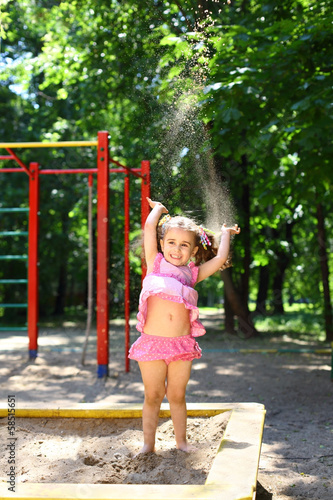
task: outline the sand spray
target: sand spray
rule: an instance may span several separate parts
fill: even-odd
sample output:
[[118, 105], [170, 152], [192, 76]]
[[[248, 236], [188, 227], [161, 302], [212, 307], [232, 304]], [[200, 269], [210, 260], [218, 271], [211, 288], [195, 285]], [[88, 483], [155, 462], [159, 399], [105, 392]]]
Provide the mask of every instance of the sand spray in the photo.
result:
[[[209, 67], [210, 51], [206, 28], [209, 23], [213, 26], [214, 22], [210, 12], [206, 11], [202, 23], [197, 22], [194, 31], [188, 34], [184, 33], [183, 37], [188, 40], [191, 50], [187, 50], [183, 57], [187, 58], [186, 69], [174, 79], [172, 84], [175, 90], [171, 104], [166, 104], [166, 110], [162, 119], [159, 141], [159, 149], [162, 155], [158, 165], [164, 172], [164, 178], [171, 192], [173, 182], [176, 184], [181, 176], [189, 171], [192, 194], [192, 201], [196, 199], [205, 206], [205, 210], [199, 214], [202, 224], [218, 234], [223, 223], [230, 225], [236, 223], [236, 211], [226, 183], [218, 176], [215, 164], [214, 154], [207, 126], [202, 116], [202, 102], [205, 97], [203, 91], [206, 85], [206, 81], [209, 76]], [[181, 210], [186, 212], [188, 207], [180, 205]], [[179, 206], [181, 202], [181, 198], [176, 200]]]

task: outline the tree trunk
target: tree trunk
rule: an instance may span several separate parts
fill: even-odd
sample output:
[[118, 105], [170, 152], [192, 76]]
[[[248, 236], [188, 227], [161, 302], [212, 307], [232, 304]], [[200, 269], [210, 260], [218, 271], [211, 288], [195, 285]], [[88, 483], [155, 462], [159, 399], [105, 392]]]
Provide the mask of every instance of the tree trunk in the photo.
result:
[[272, 302], [273, 310], [273, 314], [284, 314], [284, 310], [283, 301], [282, 291], [286, 266], [279, 266], [273, 280], [272, 288], [273, 293]]
[[[283, 297], [282, 293], [285, 274], [285, 272], [289, 265], [291, 258], [291, 251], [287, 248], [285, 249], [281, 247], [276, 250], [277, 262], [277, 268], [273, 279], [272, 288], [273, 295], [272, 300], [273, 314], [284, 314]], [[284, 229], [284, 236], [283, 233], [283, 227], [279, 230], [275, 229], [273, 231], [273, 237], [278, 241], [282, 239], [286, 239], [291, 249], [293, 242], [293, 237], [292, 232], [295, 221], [285, 224]]]
[[250, 219], [250, 187], [248, 181], [248, 160], [246, 155], [242, 155], [242, 167], [244, 182], [242, 186], [241, 204], [242, 210], [242, 234], [241, 236], [244, 250], [243, 267], [243, 272], [241, 275], [241, 294], [244, 305], [248, 303], [249, 291], [250, 268], [251, 260], [251, 242]]
[[259, 275], [259, 283], [257, 296], [256, 303], [256, 307], [255, 314], [266, 315], [267, 313], [266, 306], [268, 293], [269, 283], [269, 266], [267, 265], [265, 266], [260, 266]]
[[[241, 276], [240, 292], [237, 291], [233, 282], [231, 268], [226, 269], [222, 273], [222, 278], [224, 282], [225, 310], [226, 318], [225, 322], [226, 332], [235, 333], [234, 322], [234, 316], [237, 316], [240, 330], [248, 337], [258, 335], [251, 318], [251, 314], [248, 308], [249, 282], [251, 256], [250, 223], [250, 187], [248, 184], [248, 160], [246, 155], [243, 155], [241, 163], [237, 163], [237, 167], [242, 175], [244, 180], [241, 187], [241, 235], [236, 238], [241, 238], [241, 243], [244, 248], [244, 257], [242, 263], [243, 272]], [[223, 169], [223, 160], [219, 155], [215, 155], [214, 158], [215, 169], [222, 185], [228, 180]], [[207, 127], [207, 131], [213, 126], [210, 122]]]
[[326, 246], [325, 221], [322, 204], [318, 203], [316, 208], [317, 224], [317, 236], [319, 247], [319, 256], [321, 271], [323, 288], [324, 302], [324, 315], [325, 323], [326, 341], [333, 342], [333, 328], [332, 309], [330, 293], [329, 282], [329, 275], [328, 258]]
[[64, 314], [65, 302], [66, 293], [67, 287], [67, 262], [63, 261], [60, 266], [59, 270], [58, 281], [57, 293], [56, 298], [54, 311], [54, 315], [60, 315]]
[[[67, 279], [67, 272], [68, 252], [67, 241], [63, 246], [63, 251], [61, 257], [61, 263], [59, 269], [58, 280], [58, 284], [56, 298], [55, 302], [54, 315], [60, 315], [64, 314], [65, 303], [67, 287], [68, 280]], [[68, 231], [68, 213], [63, 213], [61, 217], [61, 225], [62, 233], [67, 239]]]
[[240, 295], [237, 292], [232, 281], [231, 268], [228, 268], [221, 273], [224, 284], [225, 294], [232, 310], [234, 314], [238, 317], [239, 326], [239, 330], [248, 338], [258, 335], [258, 333], [253, 324], [251, 314], [247, 306], [243, 302]]
[[235, 324], [234, 313], [232, 307], [228, 298], [228, 294], [226, 292], [226, 288], [224, 285], [224, 301], [225, 321], [225, 331], [230, 334], [235, 334]]

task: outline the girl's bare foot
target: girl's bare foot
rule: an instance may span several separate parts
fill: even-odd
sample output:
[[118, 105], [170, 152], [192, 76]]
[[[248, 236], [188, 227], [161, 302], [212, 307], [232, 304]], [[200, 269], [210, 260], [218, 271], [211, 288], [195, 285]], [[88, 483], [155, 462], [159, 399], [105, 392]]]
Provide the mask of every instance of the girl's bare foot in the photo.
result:
[[155, 452], [155, 448], [150, 446], [151, 445], [144, 445], [140, 451], [132, 457], [135, 458], [143, 454], [145, 454]]
[[178, 445], [177, 444], [177, 449], [178, 449], [187, 453], [192, 453], [197, 451], [197, 448], [192, 445], [185, 442], [186, 443], [182, 443]]

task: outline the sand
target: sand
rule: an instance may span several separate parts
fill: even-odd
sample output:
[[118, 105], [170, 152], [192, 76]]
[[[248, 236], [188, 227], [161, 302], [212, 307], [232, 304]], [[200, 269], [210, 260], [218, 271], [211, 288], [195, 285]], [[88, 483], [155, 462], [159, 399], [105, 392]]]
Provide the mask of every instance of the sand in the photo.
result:
[[[161, 418], [157, 434], [157, 452], [136, 455], [142, 442], [141, 419], [46, 419], [16, 418], [16, 454], [19, 458], [17, 472], [19, 482], [53, 483], [128, 484], [204, 484], [228, 419], [228, 412], [209, 418], [188, 418], [188, 435], [196, 450], [192, 453], [185, 453], [175, 449], [175, 445], [172, 422]], [[0, 454], [0, 468], [6, 470], [7, 450], [3, 448]], [[6, 424], [2, 424], [0, 430], [0, 440], [6, 443], [7, 431]]]
[[[257, 499], [287, 500], [291, 499], [333, 500], [333, 384], [330, 378], [330, 355], [288, 353], [284, 354], [227, 352], [226, 349], [254, 347], [301, 348], [305, 345], [286, 338], [250, 341], [224, 336], [219, 332], [220, 317], [207, 317], [203, 319], [209, 333], [200, 341], [204, 357], [194, 362], [186, 399], [190, 403], [210, 403], [255, 402], [264, 404], [267, 410], [258, 478]], [[156, 454], [133, 458], [142, 445], [141, 419], [125, 420], [116, 423], [100, 419], [96, 421], [81, 419], [44, 420], [41, 425], [36, 419], [16, 419], [18, 436], [17, 449], [18, 471], [17, 482], [57, 482], [157, 484], [203, 484], [207, 475], [228, 416], [224, 414], [209, 418], [190, 418], [188, 424], [188, 440], [197, 447], [196, 453], [188, 454], [176, 450], [171, 420], [161, 420], [157, 436]], [[23, 334], [0, 333], [0, 401], [5, 404], [8, 394], [15, 394], [17, 404], [40, 402], [61, 406], [78, 403], [143, 403], [143, 388], [137, 363], [131, 361], [131, 371], [127, 374], [124, 369], [123, 326], [121, 320], [111, 324], [110, 374], [107, 379], [98, 379], [96, 375], [95, 337], [91, 336], [85, 366], [80, 365], [84, 330], [66, 325], [63, 329], [41, 329], [39, 356], [33, 364], [27, 360], [26, 339]], [[0, 480], [5, 481], [6, 458], [3, 447], [0, 452]], [[3, 418], [0, 422], [0, 436], [2, 443], [6, 433], [7, 422]], [[132, 341], [136, 338], [133, 328]]]

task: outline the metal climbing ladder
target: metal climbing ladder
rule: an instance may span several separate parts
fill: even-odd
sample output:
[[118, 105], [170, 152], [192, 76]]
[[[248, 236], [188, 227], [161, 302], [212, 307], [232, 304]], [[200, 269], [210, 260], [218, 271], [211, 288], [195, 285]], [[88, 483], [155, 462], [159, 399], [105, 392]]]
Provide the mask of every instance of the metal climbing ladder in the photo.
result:
[[[27, 235], [28, 239], [28, 255], [3, 255], [0, 260], [25, 260], [27, 263], [27, 280], [22, 278], [15, 280], [3, 279], [1, 284], [6, 285], [17, 283], [27, 283], [27, 303], [0, 304], [0, 307], [23, 307], [27, 309], [27, 327], [24, 327], [28, 332], [29, 342], [29, 358], [33, 361], [37, 356], [38, 322], [38, 231], [39, 224], [38, 222], [39, 216], [39, 164], [36, 162], [30, 162], [28, 166], [22, 161], [12, 149], [13, 144], [5, 143], [1, 143], [0, 147], [4, 147], [9, 155], [0, 155], [0, 160], [14, 160], [21, 168], [13, 167], [0, 168], [0, 173], [11, 172], [24, 172], [28, 175], [29, 181], [29, 208], [1, 208], [0, 211], [5, 212], [29, 212], [28, 232], [22, 231], [4, 231], [2, 236], [20, 236]], [[0, 330], [14, 330], [23, 329], [23, 327], [3, 327]]]
[[[6, 278], [0, 278], [0, 285], [6, 285], [23, 284], [28, 285], [28, 281], [27, 277], [25, 278], [14, 279]], [[0, 255], [0, 261], [8, 261], [19, 260], [28, 261], [28, 256], [26, 253], [21, 255]], [[28, 231], [0, 231], [0, 238], [5, 237], [25, 236], [26, 238], [28, 235]], [[27, 301], [23, 303], [12, 302], [14, 303], [0, 303], [0, 309], [9, 308], [23, 308], [27, 309], [28, 305]], [[0, 331], [27, 331], [27, 324], [24, 326], [7, 326], [0, 324]], [[29, 208], [14, 207], [16, 208], [0, 208], [0, 213], [8, 213], [29, 212]]]

